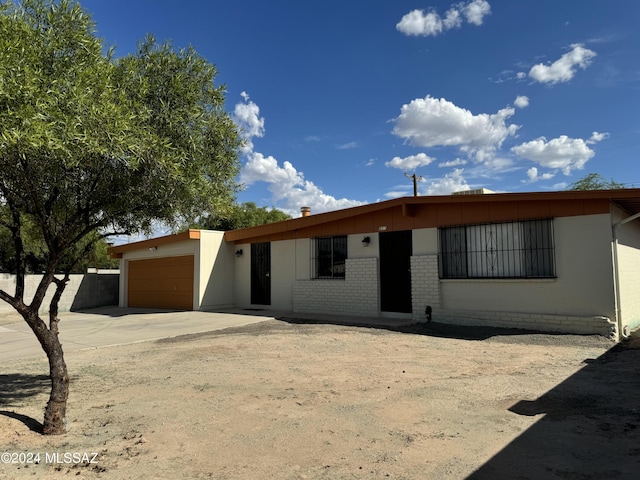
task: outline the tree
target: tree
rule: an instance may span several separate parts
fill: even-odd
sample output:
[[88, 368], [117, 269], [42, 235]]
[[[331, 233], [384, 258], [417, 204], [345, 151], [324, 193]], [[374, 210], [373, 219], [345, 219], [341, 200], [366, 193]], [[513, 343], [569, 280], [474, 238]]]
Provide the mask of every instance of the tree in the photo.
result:
[[[107, 250], [109, 245], [106, 240], [101, 237], [96, 240], [91, 240], [87, 239], [84, 243], [90, 242], [94, 245], [89, 248], [88, 254], [78, 263], [70, 269], [70, 273], [85, 273], [89, 267], [105, 269], [117, 269], [119, 265], [119, 261], [110, 257]], [[47, 261], [44, 242], [38, 240], [36, 236], [31, 236], [29, 232], [33, 231], [33, 227], [25, 225], [23, 229], [23, 233], [25, 264], [25, 274], [38, 274], [42, 272], [46, 269]], [[10, 232], [6, 229], [0, 228], [0, 273], [7, 273], [14, 272], [16, 268], [16, 257]], [[63, 271], [64, 266], [58, 268]]]
[[623, 189], [625, 188], [624, 184], [616, 182], [612, 179], [607, 181], [603, 176], [597, 173], [591, 173], [573, 183], [569, 186], [569, 190], [593, 190], [616, 189]]
[[246, 202], [241, 204], [234, 204], [228, 213], [220, 214], [211, 214], [198, 220], [193, 226], [199, 228], [224, 231], [261, 225], [286, 220], [291, 218], [291, 216], [280, 210], [273, 208], [259, 207], [253, 202]]
[[[153, 222], [177, 223], [195, 217], [202, 211], [223, 211], [231, 204], [238, 187], [236, 180], [241, 142], [238, 131], [224, 107], [224, 87], [214, 85], [216, 69], [191, 48], [175, 51], [169, 43], [159, 44], [150, 37], [141, 42], [138, 53], [115, 60], [112, 50], [106, 53], [89, 16], [74, 0], [23, 0], [18, 3], [0, 3], [0, 229], [11, 238], [16, 286], [13, 294], [0, 290], [0, 298], [14, 307], [30, 327], [48, 357], [52, 391], [44, 413], [43, 433], [63, 434], [70, 381], [59, 338], [58, 303], [71, 272], [100, 240], [110, 235], [149, 231]], [[42, 278], [31, 300], [25, 298], [24, 277], [27, 270], [27, 255], [31, 241], [40, 246], [45, 263]], [[48, 287], [56, 289], [48, 308], [48, 325], [39, 314]]]

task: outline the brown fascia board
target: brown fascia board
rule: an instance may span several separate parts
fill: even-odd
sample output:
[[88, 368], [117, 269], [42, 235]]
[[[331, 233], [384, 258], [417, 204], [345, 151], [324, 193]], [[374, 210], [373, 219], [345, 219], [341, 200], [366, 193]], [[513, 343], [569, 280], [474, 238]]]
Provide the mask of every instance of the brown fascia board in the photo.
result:
[[462, 203], [530, 201], [535, 202], [571, 200], [600, 200], [605, 199], [620, 205], [637, 204], [640, 210], [640, 189], [618, 189], [616, 190], [579, 190], [544, 192], [498, 193], [463, 195], [404, 197], [376, 203], [364, 205], [277, 222], [265, 225], [234, 230], [225, 232], [225, 238], [227, 242], [241, 243], [245, 240], [302, 229], [359, 215], [397, 207], [401, 207], [404, 215], [413, 216], [413, 205], [438, 204], [458, 204]]
[[189, 240], [196, 240], [200, 239], [200, 230], [194, 229], [190, 229], [180, 233], [144, 240], [107, 248], [111, 258], [122, 258], [124, 253], [132, 251], [151, 248], [178, 242]]

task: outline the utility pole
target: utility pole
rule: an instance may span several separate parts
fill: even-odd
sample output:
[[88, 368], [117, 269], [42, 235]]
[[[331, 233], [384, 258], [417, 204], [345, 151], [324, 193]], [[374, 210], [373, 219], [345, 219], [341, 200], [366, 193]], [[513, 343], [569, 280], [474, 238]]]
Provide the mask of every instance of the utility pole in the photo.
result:
[[422, 180], [424, 178], [421, 176], [419, 176], [414, 173], [413, 175], [409, 175], [405, 173], [403, 174], [408, 178], [412, 178], [413, 180], [414, 197], [418, 197], [417, 182], [418, 180]]

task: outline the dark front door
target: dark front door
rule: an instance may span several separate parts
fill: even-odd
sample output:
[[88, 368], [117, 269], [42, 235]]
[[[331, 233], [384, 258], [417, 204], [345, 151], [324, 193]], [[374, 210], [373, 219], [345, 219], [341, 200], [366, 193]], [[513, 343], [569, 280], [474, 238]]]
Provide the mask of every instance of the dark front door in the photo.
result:
[[251, 244], [251, 303], [261, 305], [271, 305], [271, 282], [270, 275], [271, 265], [270, 242]]
[[411, 295], [411, 282], [410, 259], [412, 251], [412, 231], [401, 231], [397, 232], [379, 233], [380, 263], [381, 310], [385, 312], [412, 313]]

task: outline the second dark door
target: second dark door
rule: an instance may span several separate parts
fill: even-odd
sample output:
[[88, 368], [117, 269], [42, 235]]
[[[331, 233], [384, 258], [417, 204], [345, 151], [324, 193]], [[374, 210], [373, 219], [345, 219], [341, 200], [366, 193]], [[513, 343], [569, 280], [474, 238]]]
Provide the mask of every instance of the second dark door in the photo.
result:
[[410, 260], [412, 252], [412, 231], [400, 231], [398, 232], [387, 232], [379, 234], [380, 261], [380, 282], [381, 310], [385, 312], [412, 313], [411, 291], [411, 279]]

